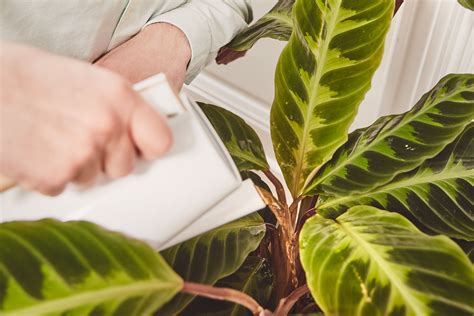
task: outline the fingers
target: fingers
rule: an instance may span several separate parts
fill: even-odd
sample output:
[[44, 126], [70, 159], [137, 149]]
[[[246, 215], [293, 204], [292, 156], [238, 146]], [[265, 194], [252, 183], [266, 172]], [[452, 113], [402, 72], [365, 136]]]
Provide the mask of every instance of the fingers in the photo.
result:
[[[121, 103], [117, 102], [113, 111], [101, 111], [94, 125], [95, 145], [96, 152], [91, 155], [89, 160], [82, 162], [73, 182], [82, 186], [90, 186], [102, 171], [108, 178], [117, 178], [125, 176], [132, 172], [138, 155], [145, 159], [153, 159], [162, 155], [170, 148], [172, 140], [171, 132], [164, 119], [136, 93], [130, 89], [129, 93], [123, 93]], [[59, 193], [64, 187], [53, 190], [44, 190], [42, 192], [50, 195]]]
[[150, 160], [158, 157], [165, 153], [170, 147], [172, 142], [171, 132], [164, 119], [147, 103], [135, 92], [131, 91], [127, 98], [121, 100], [127, 100], [129, 107], [128, 115], [123, 116], [123, 113], [118, 113], [118, 117], [120, 117], [124, 120], [121, 124], [120, 136], [110, 141], [105, 150], [104, 157], [104, 171], [106, 175], [112, 178], [122, 177], [130, 173], [133, 169], [134, 163], [138, 155], [142, 158]]
[[102, 171], [102, 162], [100, 157], [96, 156], [96, 157], [86, 165], [80, 170], [79, 171], [76, 177], [72, 182], [82, 187], [88, 187], [92, 186], [99, 175]]
[[159, 114], [147, 104], [142, 102], [133, 110], [130, 121], [130, 132], [132, 139], [142, 158], [149, 160], [159, 157], [170, 149], [172, 142], [172, 135], [170, 130], [163, 117]]
[[105, 152], [104, 167], [104, 171], [106, 175], [112, 178], [116, 178], [124, 176], [130, 173], [133, 169], [134, 163], [136, 159], [136, 152], [135, 147], [132, 142], [128, 134], [129, 133], [124, 132], [106, 148]]

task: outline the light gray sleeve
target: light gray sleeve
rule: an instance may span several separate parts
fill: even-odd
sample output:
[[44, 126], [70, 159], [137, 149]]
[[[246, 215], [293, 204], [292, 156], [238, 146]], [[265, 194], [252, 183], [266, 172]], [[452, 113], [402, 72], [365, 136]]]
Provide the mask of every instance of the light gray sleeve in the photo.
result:
[[249, 0], [189, 0], [184, 4], [177, 8], [152, 18], [146, 25], [159, 22], [165, 22], [176, 26], [184, 32], [190, 44], [192, 53], [192, 57], [187, 70], [186, 83], [191, 82], [194, 77], [209, 63], [214, 59], [220, 47], [224, 46], [239, 32], [245, 28], [252, 19], [252, 11]]

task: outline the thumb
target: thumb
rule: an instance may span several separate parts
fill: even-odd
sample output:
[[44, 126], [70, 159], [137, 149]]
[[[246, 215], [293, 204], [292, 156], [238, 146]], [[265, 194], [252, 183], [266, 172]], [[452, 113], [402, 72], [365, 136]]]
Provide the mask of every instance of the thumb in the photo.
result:
[[135, 107], [132, 113], [130, 124], [130, 132], [133, 142], [143, 158], [149, 160], [156, 158], [168, 151], [172, 144], [172, 133], [164, 118], [146, 103], [142, 102], [140, 105]]

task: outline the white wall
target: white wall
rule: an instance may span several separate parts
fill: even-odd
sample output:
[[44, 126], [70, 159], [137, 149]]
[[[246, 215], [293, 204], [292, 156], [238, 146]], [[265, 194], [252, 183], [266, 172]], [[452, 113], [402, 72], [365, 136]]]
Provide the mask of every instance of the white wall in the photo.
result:
[[[243, 57], [227, 65], [218, 65], [215, 63], [207, 67], [206, 72], [222, 81], [235, 87], [269, 105], [272, 103], [274, 91], [273, 82], [274, 73], [278, 58], [286, 42], [269, 39], [262, 39]], [[274, 0], [252, 0], [252, 5], [254, 12], [254, 22], [265, 13], [269, 11], [276, 1]]]
[[444, 75], [451, 73], [474, 72], [474, 37], [473, 33], [474, 13], [459, 5], [456, 0], [406, 0], [400, 10], [395, 16], [386, 41], [385, 51], [382, 63], [373, 79], [372, 88], [361, 105], [353, 127], [359, 127], [366, 126], [380, 116], [395, 113], [404, 112], [413, 106], [423, 94], [433, 87]]

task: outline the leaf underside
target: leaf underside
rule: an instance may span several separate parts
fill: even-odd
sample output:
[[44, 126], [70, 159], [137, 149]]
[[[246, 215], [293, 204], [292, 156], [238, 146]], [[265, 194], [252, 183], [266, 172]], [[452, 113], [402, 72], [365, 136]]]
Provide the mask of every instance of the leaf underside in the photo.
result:
[[[221, 279], [235, 272], [242, 264], [251, 251], [256, 249], [265, 234], [265, 225], [262, 219], [256, 212], [247, 216], [212, 230], [161, 252], [162, 256], [175, 271], [186, 281], [212, 285]], [[159, 315], [173, 315], [181, 312], [195, 297], [187, 294], [180, 294], [175, 297], [159, 311]]]
[[182, 288], [182, 281], [177, 274], [173, 272], [160, 255], [143, 243], [106, 230], [87, 222], [68, 222], [64, 223], [49, 219], [33, 222], [9, 222], [0, 225], [0, 314], [4, 316], [61, 315], [150, 315], [175, 295]]
[[238, 51], [244, 51], [249, 50], [260, 38], [271, 38], [279, 40], [288, 40], [291, 34], [293, 25], [291, 18], [291, 11], [295, 0], [279, 0], [271, 10], [257, 21], [234, 38], [226, 47]]
[[317, 205], [318, 213], [325, 217], [334, 218], [353, 205], [370, 205], [392, 211], [398, 212], [408, 217], [424, 231], [444, 234], [456, 238], [474, 241], [474, 123], [470, 123], [459, 136], [436, 156], [423, 162], [418, 168], [395, 177], [392, 181], [367, 193], [350, 195], [342, 197], [324, 199]]
[[307, 276], [308, 285], [315, 299], [326, 315], [438, 315], [457, 316], [473, 314], [474, 276], [472, 266], [467, 257], [453, 241], [444, 236], [429, 236], [422, 233], [412, 224], [400, 214], [383, 211], [369, 206], [355, 206], [336, 219], [326, 219], [317, 215], [306, 222], [300, 237], [301, 261]]
[[275, 96], [271, 112], [271, 133], [276, 156], [288, 186], [293, 196], [298, 196], [304, 191], [306, 181], [311, 178], [318, 167], [328, 160], [337, 148], [346, 141], [348, 129], [370, 85], [372, 76], [379, 64], [382, 56], [385, 36], [390, 24], [394, 5], [394, 0], [367, 0], [363, 1], [343, 0], [298, 0], [293, 7], [292, 16], [294, 28], [289, 41], [280, 56], [275, 73]]
[[200, 107], [212, 125], [226, 147], [237, 166], [239, 171], [252, 170], [268, 170], [269, 167], [261, 141], [255, 131], [241, 118], [229, 111], [214, 105], [202, 103], [198, 103]]
[[436, 155], [449, 143], [457, 137], [468, 123], [474, 119], [474, 74], [453, 74], [443, 77], [434, 88], [423, 96], [411, 110], [401, 114], [382, 117], [369, 127], [354, 131], [349, 137], [348, 141], [338, 149], [330, 161], [325, 164], [319, 171], [305, 193], [311, 194], [320, 194], [337, 197], [369, 192], [375, 188], [392, 180], [396, 175], [413, 169], [420, 165], [423, 161]]

